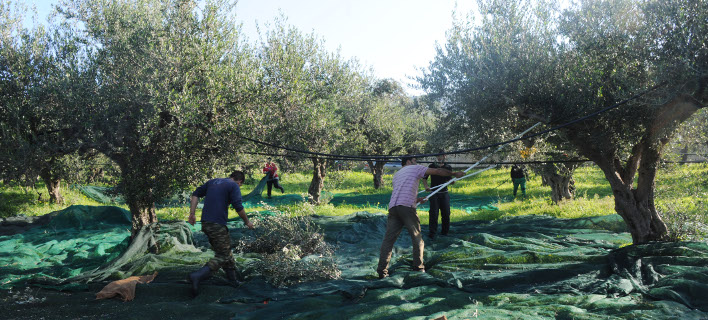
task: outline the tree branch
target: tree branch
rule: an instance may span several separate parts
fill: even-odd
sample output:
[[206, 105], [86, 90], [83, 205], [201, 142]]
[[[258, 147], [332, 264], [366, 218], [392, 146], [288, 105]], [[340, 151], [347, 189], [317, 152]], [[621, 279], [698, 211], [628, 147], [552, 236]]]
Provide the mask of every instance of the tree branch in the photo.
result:
[[527, 109], [524, 110], [518, 113], [519, 117], [535, 120], [541, 122], [545, 124], [549, 124], [550, 120], [537, 114], [533, 113]]
[[643, 150], [645, 149], [646, 139], [647, 138], [643, 138], [640, 142], [633, 147], [629, 158], [626, 163], [626, 166], [622, 170], [621, 175], [623, 182], [627, 185], [632, 185], [635, 176], [640, 162], [642, 158]]
[[647, 143], [651, 144], [656, 143], [665, 136], [669, 135], [673, 129], [704, 106], [692, 96], [687, 94], [681, 94], [659, 107], [655, 114], [652, 122], [647, 129]]

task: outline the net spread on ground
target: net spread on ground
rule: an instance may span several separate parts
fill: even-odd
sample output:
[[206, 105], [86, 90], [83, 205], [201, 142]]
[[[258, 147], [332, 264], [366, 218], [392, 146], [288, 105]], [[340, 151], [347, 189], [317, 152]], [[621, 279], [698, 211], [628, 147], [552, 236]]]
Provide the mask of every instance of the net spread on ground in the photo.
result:
[[[199, 224], [193, 227], [181, 221], [163, 222], [142, 229], [130, 243], [130, 213], [117, 207], [73, 206], [51, 215], [49, 222], [14, 235], [0, 236], [0, 277], [2, 312], [8, 318], [39, 318], [51, 312], [64, 318], [95, 317], [110, 318], [130, 314], [151, 317], [264, 319], [277, 318], [306, 319], [431, 319], [445, 315], [450, 319], [494, 318], [643, 319], [700, 319], [708, 317], [708, 247], [706, 243], [656, 243], [633, 246], [620, 217], [616, 215], [581, 219], [559, 219], [542, 216], [525, 216], [488, 221], [468, 221], [452, 223], [450, 235], [425, 241], [426, 274], [409, 270], [411, 255], [410, 238], [404, 229], [394, 249], [389, 278], [377, 280], [375, 269], [386, 222], [386, 214], [362, 212], [346, 216], [318, 216], [312, 217], [325, 233], [327, 241], [336, 246], [336, 261], [342, 272], [341, 279], [322, 282], [308, 282], [284, 288], [271, 287], [253, 266], [259, 254], [235, 254], [241, 282], [239, 287], [230, 286], [221, 272], [204, 282], [201, 295], [193, 300], [189, 294], [186, 275], [204, 264], [213, 254]], [[138, 286], [135, 301], [124, 303], [117, 300], [94, 301], [94, 295], [107, 282], [135, 275], [153, 274], [156, 270], [159, 274], [152, 283]], [[46, 301], [22, 304], [16, 296], [25, 287], [39, 288]], [[229, 221], [233, 242], [252, 233], [238, 220]], [[267, 218], [268, 212], [263, 212], [259, 218]]]

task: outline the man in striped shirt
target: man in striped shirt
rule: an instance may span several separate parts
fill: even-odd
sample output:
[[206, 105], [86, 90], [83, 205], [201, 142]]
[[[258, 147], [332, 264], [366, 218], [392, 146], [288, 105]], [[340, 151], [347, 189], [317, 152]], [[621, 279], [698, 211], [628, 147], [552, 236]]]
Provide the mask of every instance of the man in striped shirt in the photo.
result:
[[386, 231], [380, 251], [380, 255], [377, 270], [380, 279], [388, 277], [388, 265], [390, 261], [394, 244], [404, 227], [409, 231], [413, 246], [413, 270], [424, 272], [423, 255], [424, 243], [422, 239], [420, 223], [416, 209], [417, 204], [425, 200], [417, 197], [420, 179], [427, 175], [463, 177], [464, 172], [453, 172], [449, 170], [440, 168], [430, 168], [417, 164], [416, 158], [405, 155], [402, 159], [402, 168], [393, 176], [393, 190], [388, 208], [389, 212]]

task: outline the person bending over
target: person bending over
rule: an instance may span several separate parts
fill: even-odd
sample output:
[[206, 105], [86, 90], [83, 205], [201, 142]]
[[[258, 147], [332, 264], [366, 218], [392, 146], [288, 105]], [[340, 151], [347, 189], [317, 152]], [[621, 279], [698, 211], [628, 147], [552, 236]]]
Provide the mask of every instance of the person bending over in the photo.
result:
[[446, 169], [430, 168], [417, 164], [416, 158], [407, 156], [402, 158], [402, 168], [396, 172], [393, 178], [393, 190], [388, 208], [388, 215], [385, 235], [381, 246], [377, 272], [380, 279], [388, 277], [388, 265], [390, 261], [394, 244], [404, 227], [409, 231], [413, 246], [413, 270], [425, 272], [423, 257], [424, 243], [422, 239], [420, 223], [416, 209], [417, 204], [424, 201], [424, 198], [417, 198], [419, 182], [425, 175], [451, 176], [462, 177], [465, 172], [452, 172]]

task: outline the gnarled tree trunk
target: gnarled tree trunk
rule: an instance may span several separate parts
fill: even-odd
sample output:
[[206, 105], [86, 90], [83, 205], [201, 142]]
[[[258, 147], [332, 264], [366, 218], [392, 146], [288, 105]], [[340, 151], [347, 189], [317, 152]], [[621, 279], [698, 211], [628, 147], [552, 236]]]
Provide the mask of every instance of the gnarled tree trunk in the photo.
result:
[[681, 162], [682, 160], [682, 165], [686, 165], [686, 163], [688, 160], [688, 146], [684, 146], [681, 152], [682, 153]]
[[132, 200], [128, 200], [127, 202], [131, 215], [132, 224], [131, 233], [131, 239], [135, 237], [135, 236], [142, 227], [158, 222], [156, 214], [156, 210], [154, 202], [150, 203], [142, 203], [139, 201]]
[[[123, 194], [131, 214], [132, 227], [131, 228], [131, 240], [135, 238], [141, 228], [158, 222], [156, 214], [155, 201], [152, 189], [149, 184], [144, 180], [140, 179], [140, 175], [135, 172], [128, 163], [127, 157], [120, 155], [112, 154], [111, 159], [120, 167], [122, 175], [123, 190]], [[153, 250], [158, 248], [150, 248]]]
[[[662, 106], [654, 113], [651, 125], [646, 128], [642, 139], [632, 148], [630, 158], [623, 164], [615, 153], [607, 149], [601, 144], [588, 143], [587, 139], [572, 130], [568, 132], [568, 136], [581, 153], [591, 159], [601, 168], [613, 191], [616, 212], [621, 216], [629, 228], [634, 244], [640, 244], [652, 241], [659, 241], [665, 239], [667, 232], [666, 225], [655, 208], [654, 199], [655, 178], [661, 155], [662, 148], [668, 141], [671, 134], [678, 124], [684, 121], [703, 106], [691, 96], [683, 94], [676, 97]], [[637, 176], [637, 184], [635, 189], [633, 180]]]
[[551, 187], [552, 193], [552, 199], [553, 203], [557, 203], [563, 200], [569, 200], [574, 198], [575, 190], [573, 175], [574, 171], [578, 166], [578, 164], [570, 163], [572, 164], [559, 163], [561, 164], [546, 163], [536, 170], [542, 177], [543, 184]]
[[542, 176], [543, 184], [550, 186], [552, 191], [551, 198], [553, 203], [557, 203], [563, 200], [569, 200], [573, 198], [575, 190], [574, 183], [572, 176], [565, 176], [557, 174], [544, 174]]
[[610, 163], [604, 163], [600, 166], [610, 183], [614, 196], [616, 212], [623, 218], [629, 229], [633, 239], [633, 243], [638, 244], [654, 241], [663, 240], [667, 234], [667, 227], [657, 211], [654, 204], [655, 177], [660, 157], [659, 146], [650, 146], [644, 141], [638, 145], [639, 152], [638, 157], [642, 157], [638, 168], [635, 166], [638, 173], [637, 187], [633, 187], [633, 173], [630, 177], [622, 168], [618, 168]]
[[59, 204], [63, 204], [63, 198], [61, 194], [60, 189], [61, 179], [59, 178], [52, 172], [51, 168], [51, 164], [40, 171], [40, 175], [44, 182], [48, 191], [50, 199], [50, 202]]
[[369, 167], [373, 175], [374, 188], [379, 189], [383, 183], [383, 173], [384, 165], [388, 162], [384, 161], [378, 161], [374, 163], [373, 161], [367, 161], [369, 165]]
[[326, 175], [326, 160], [321, 159], [317, 158], [312, 158], [313, 166], [313, 177], [311, 183], [309, 187], [308, 192], [311, 197], [311, 202], [314, 204], [319, 204], [320, 200], [320, 193], [323, 188], [324, 184], [324, 179]]

